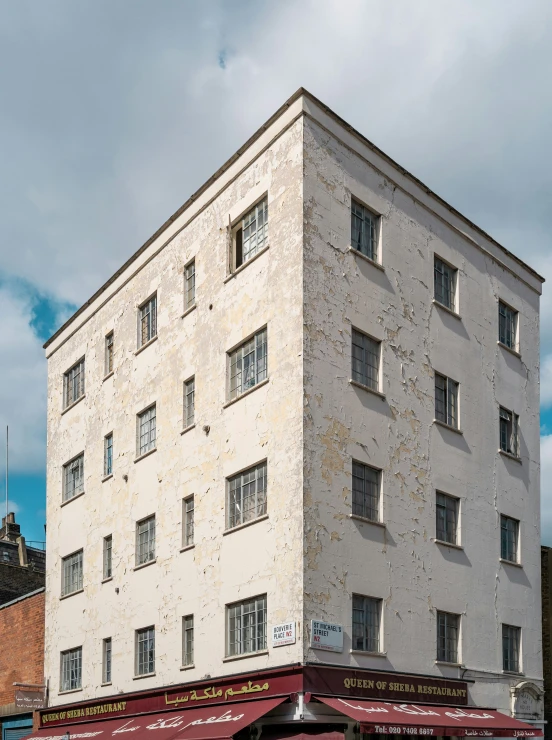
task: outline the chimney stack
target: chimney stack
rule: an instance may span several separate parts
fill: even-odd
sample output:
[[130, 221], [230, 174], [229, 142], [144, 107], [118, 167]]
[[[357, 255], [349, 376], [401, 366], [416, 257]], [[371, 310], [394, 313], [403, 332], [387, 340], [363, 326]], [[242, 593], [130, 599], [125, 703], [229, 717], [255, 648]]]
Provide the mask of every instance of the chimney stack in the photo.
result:
[[20, 535], [20, 525], [15, 522], [15, 515], [13, 512], [9, 512], [6, 516], [2, 518], [2, 526], [0, 529], [0, 540], [4, 540], [16, 543]]

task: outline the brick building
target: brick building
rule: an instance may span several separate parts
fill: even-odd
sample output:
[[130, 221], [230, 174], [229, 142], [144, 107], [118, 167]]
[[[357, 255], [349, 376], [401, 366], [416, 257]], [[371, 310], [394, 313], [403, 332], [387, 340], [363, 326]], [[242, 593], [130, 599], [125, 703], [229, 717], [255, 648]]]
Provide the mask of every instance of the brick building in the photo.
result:
[[[2, 517], [2, 526], [0, 530], [0, 606], [21, 596], [37, 590], [45, 585], [45, 551], [39, 547], [28, 547], [25, 540], [20, 531], [20, 525], [16, 523], [14, 513], [8, 513], [6, 517]], [[36, 543], [43, 547], [44, 543]]]

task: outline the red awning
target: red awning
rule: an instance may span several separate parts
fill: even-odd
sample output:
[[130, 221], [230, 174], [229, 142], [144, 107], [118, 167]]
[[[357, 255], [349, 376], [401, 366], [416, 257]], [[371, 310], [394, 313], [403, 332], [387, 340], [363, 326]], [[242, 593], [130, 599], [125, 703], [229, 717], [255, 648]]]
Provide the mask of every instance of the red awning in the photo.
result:
[[269, 712], [284, 701], [287, 697], [275, 698], [207, 706], [174, 712], [169, 712], [94, 722], [90, 722], [42, 729], [30, 736], [29, 740], [63, 740], [66, 733], [70, 733], [70, 740], [153, 740], [218, 740], [225, 740]]
[[539, 737], [543, 735], [542, 731], [495, 710], [481, 709], [474, 707], [421, 706], [410, 704], [398, 704], [391, 702], [315, 697], [320, 701], [359, 722], [361, 726], [361, 732], [371, 734], [407, 734], [445, 736], [498, 737]]

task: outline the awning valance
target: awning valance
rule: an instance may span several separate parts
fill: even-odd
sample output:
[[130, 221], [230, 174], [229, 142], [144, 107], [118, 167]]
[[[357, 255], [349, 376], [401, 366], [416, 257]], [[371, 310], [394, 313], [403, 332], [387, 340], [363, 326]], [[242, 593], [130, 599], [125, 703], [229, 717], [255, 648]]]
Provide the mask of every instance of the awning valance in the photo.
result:
[[412, 704], [400, 704], [389, 702], [333, 698], [317, 696], [318, 700], [360, 723], [361, 732], [372, 734], [391, 734], [440, 736], [495, 737], [542, 737], [543, 731], [495, 710], [481, 709], [474, 707], [420, 706]]

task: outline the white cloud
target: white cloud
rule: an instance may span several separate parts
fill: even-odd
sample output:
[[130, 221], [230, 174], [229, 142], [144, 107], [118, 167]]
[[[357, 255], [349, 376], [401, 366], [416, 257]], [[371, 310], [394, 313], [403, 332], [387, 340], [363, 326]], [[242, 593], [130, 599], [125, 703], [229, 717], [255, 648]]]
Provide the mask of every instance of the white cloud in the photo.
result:
[[552, 405], [552, 354], [551, 354], [544, 357], [541, 363], [541, 404], [544, 408]]

